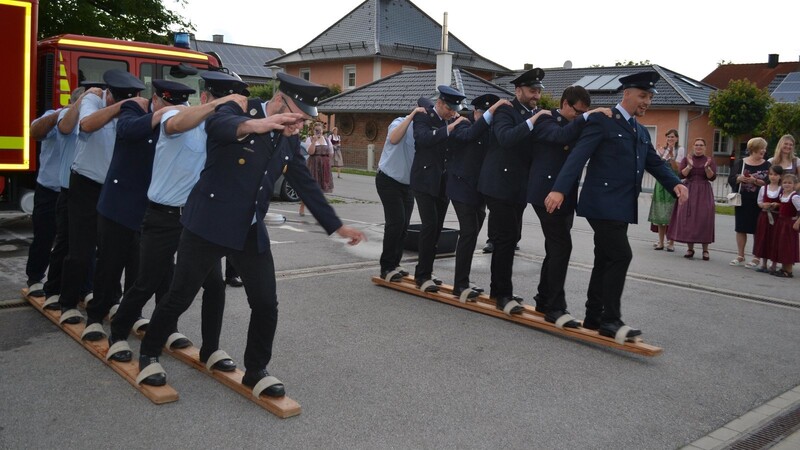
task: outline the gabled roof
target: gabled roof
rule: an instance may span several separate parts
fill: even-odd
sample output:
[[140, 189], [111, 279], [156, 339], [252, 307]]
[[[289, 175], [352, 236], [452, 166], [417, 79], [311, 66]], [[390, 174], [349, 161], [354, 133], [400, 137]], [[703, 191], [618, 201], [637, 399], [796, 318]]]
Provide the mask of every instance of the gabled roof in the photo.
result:
[[768, 63], [738, 64], [724, 64], [719, 66], [702, 80], [707, 83], [720, 89], [725, 89], [731, 80], [740, 80], [745, 78], [754, 83], [760, 89], [769, 87], [772, 81], [779, 75], [784, 75], [793, 72], [800, 71], [800, 62], [786, 62], [782, 63], [778, 63], [776, 67], [770, 68]]
[[283, 50], [277, 48], [261, 47], [193, 39], [190, 46], [198, 51], [217, 54], [222, 61], [222, 65], [238, 75], [246, 82], [264, 83], [272, 78], [272, 71], [264, 66], [264, 62], [286, 54]]
[[[378, 80], [327, 99], [321, 102], [317, 109], [323, 114], [332, 114], [345, 112], [354, 113], [406, 113], [416, 106], [418, 99], [423, 96], [430, 98], [439, 97], [436, 88], [436, 70], [427, 70], [399, 72]], [[468, 72], [454, 69], [454, 78], [450, 85], [464, 93], [467, 105], [476, 97], [487, 93], [491, 93], [503, 98], [513, 97], [513, 93]]]
[[[442, 26], [408, 0], [366, 0], [304, 46], [283, 56], [268, 61], [268, 65], [380, 56], [384, 58], [435, 64], [437, 51], [441, 48]], [[448, 51], [453, 53], [453, 66], [467, 69], [503, 73], [508, 73], [510, 70], [479, 55], [450, 33]]]
[[[657, 107], [682, 107], [689, 106], [708, 107], [710, 94], [717, 88], [656, 65], [646, 66], [622, 66], [575, 68], [571, 69], [559, 68], [545, 69], [545, 76], [543, 82], [545, 87], [544, 92], [558, 101], [566, 87], [573, 85], [582, 80], [588, 80], [592, 76], [601, 76], [606, 75], [613, 79], [640, 71], [655, 70], [661, 75], [661, 79], [655, 84], [658, 94], [654, 96], [652, 106]], [[621, 93], [615, 90], [620, 85], [616, 81], [614, 86], [608, 85], [601, 91], [596, 91], [589, 89], [593, 106], [614, 106], [621, 98]], [[514, 87], [511, 81], [525, 71], [518, 71], [514, 74], [496, 78], [494, 82], [504, 88], [513, 91]]]

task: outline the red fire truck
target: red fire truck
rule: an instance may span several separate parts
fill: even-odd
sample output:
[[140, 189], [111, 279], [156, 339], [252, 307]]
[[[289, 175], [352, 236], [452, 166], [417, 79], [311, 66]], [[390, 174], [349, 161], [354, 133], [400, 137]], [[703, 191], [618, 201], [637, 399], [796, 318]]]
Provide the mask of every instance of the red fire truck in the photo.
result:
[[[184, 48], [180, 47], [67, 34], [48, 38], [37, 42], [37, 24], [38, 0], [0, 0], [0, 26], [5, 37], [0, 50], [0, 60], [5, 64], [0, 73], [0, 85], [4, 89], [2, 115], [0, 122], [0, 209], [20, 209], [30, 213], [37, 166], [37, 145], [30, 138], [29, 128], [31, 121], [49, 109], [56, 109], [67, 105], [71, 91], [79, 86], [81, 81], [101, 81], [104, 71], [114, 68], [123, 69], [140, 78], [148, 88], [140, 95], [150, 97], [152, 79], [176, 80], [193, 87], [199, 92], [199, 75], [186, 77], [173, 70], [180, 63], [203, 69], [221, 66], [220, 60], [216, 56], [189, 50], [188, 35], [182, 36]], [[199, 94], [195, 94], [191, 104], [199, 104]]]

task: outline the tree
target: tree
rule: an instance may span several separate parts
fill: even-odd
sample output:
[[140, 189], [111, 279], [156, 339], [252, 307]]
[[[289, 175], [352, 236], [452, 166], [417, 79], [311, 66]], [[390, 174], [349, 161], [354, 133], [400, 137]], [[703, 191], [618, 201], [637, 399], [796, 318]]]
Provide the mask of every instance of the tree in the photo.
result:
[[710, 95], [709, 102], [710, 109], [709, 114], [710, 123], [714, 126], [721, 129], [722, 133], [731, 137], [735, 137], [754, 133], [765, 119], [769, 108], [773, 101], [766, 89], [758, 89], [755, 84], [746, 79], [731, 81], [727, 88], [714, 92]]
[[651, 65], [651, 64], [650, 60], [646, 60], [637, 62], [632, 61], [632, 60], [622, 62], [618, 61], [615, 64], [615, 66], [644, 66]]
[[559, 100], [546, 93], [542, 93], [542, 94], [538, 102], [537, 106], [542, 109], [552, 109], [560, 107]]
[[[41, 0], [39, 7], [39, 38], [68, 33], [167, 44], [171, 43], [171, 34], [175, 31], [194, 31], [194, 25], [183, 17], [165, 8], [161, 0]], [[177, 4], [182, 7], [186, 5], [187, 0], [176, 0]]]
[[[800, 136], [800, 103], [775, 103], [769, 110], [766, 118], [757, 131], [763, 137], [770, 143], [776, 143], [783, 134], [790, 134], [796, 137]], [[796, 153], [800, 151], [800, 147], [796, 146]]]

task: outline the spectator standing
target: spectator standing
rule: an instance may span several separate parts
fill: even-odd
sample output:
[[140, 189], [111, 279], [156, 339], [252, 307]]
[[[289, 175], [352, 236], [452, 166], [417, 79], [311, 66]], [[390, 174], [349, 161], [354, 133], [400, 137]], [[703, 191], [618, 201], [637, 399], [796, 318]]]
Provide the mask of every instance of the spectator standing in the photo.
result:
[[748, 234], [755, 234], [757, 222], [760, 211], [757, 202], [758, 190], [767, 183], [767, 176], [770, 163], [764, 159], [768, 142], [762, 138], [758, 137], [749, 140], [747, 144], [749, 156], [738, 161], [735, 165], [729, 176], [728, 182], [734, 192], [738, 192], [741, 196], [741, 206], [735, 207], [735, 227], [738, 255], [729, 264], [733, 266], [745, 266], [749, 268], [756, 268], [760, 266], [760, 258], [755, 258], [745, 265], [745, 249]]

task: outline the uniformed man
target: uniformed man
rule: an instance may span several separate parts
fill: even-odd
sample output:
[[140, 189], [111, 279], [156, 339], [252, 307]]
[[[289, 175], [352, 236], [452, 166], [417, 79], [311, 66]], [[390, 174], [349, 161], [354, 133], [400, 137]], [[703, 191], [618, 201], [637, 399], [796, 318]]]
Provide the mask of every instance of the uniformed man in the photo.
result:
[[[229, 101], [234, 101], [245, 108], [248, 100], [241, 94], [246, 92], [247, 85], [233, 76], [217, 71], [202, 72], [203, 88], [200, 95], [201, 104], [187, 108], [167, 110], [161, 117], [161, 132], [156, 146], [151, 180], [147, 193], [149, 201], [142, 224], [139, 272], [133, 287], [126, 292], [112, 321], [109, 339], [109, 358], [119, 361], [130, 361], [132, 356], [126, 340], [131, 329], [136, 323], [146, 327], [146, 320], [138, 321], [143, 307], [153, 294], [168, 290], [174, 271], [174, 257], [183, 227], [180, 221], [183, 209], [192, 187], [196, 184], [206, 160], [206, 146], [205, 119], [213, 113], [216, 107]], [[221, 264], [217, 262], [203, 281], [203, 297], [201, 317], [202, 345], [200, 351], [200, 360], [205, 363], [218, 348], [225, 301], [225, 286], [222, 279]], [[235, 370], [236, 366], [232, 359], [222, 357], [211, 366], [215, 369], [225, 371]], [[186, 88], [170, 91], [171, 97], [192, 93], [192, 89]]]
[[459, 236], [456, 251], [455, 274], [452, 294], [463, 301], [474, 300], [484, 290], [471, 283], [470, 276], [472, 262], [478, 235], [486, 217], [484, 196], [477, 191], [477, 184], [482, 164], [488, 148], [493, 145], [494, 138], [490, 128], [494, 113], [500, 105], [512, 105], [509, 101], [492, 94], [485, 94], [474, 99], [471, 104], [475, 109], [466, 116], [469, 120], [458, 123], [451, 134], [452, 148], [451, 155], [447, 162], [447, 177], [446, 194], [451, 201], [456, 212], [459, 223]]
[[62, 272], [62, 285], [59, 301], [62, 312], [61, 322], [71, 324], [79, 323], [83, 316], [76, 309], [83, 280], [95, 255], [98, 229], [97, 208], [98, 199], [110, 165], [115, 146], [117, 118], [120, 113], [122, 105], [129, 103], [138, 104], [141, 109], [146, 108], [147, 100], [140, 98], [137, 94], [146, 87], [139, 79], [124, 71], [112, 68], [104, 73], [103, 78], [108, 87], [101, 95], [86, 95], [81, 104], [79, 114], [79, 133], [75, 159], [70, 180], [70, 193], [68, 201], [69, 221], [69, 248]]
[[449, 201], [445, 191], [446, 182], [445, 165], [449, 153], [448, 138], [456, 123], [467, 119], [457, 115], [463, 107], [461, 102], [466, 98], [464, 94], [448, 86], [441, 85], [437, 87], [440, 94], [434, 106], [426, 108], [426, 114], [416, 114], [413, 120], [415, 147], [415, 153], [411, 169], [410, 184], [418, 209], [421, 221], [421, 225], [418, 248], [418, 263], [415, 269], [415, 280], [417, 287], [426, 292], [437, 292], [440, 281], [433, 279], [432, 270], [437, 248], [437, 244], [442, 228]]
[[619, 342], [641, 334], [640, 330], [625, 325], [621, 318], [621, 299], [628, 267], [632, 258], [632, 254], [627, 235], [628, 223], [637, 223], [637, 200], [645, 170], [652, 174], [668, 191], [673, 191], [682, 204], [688, 197], [688, 190], [658, 156], [646, 129], [635, 119], [644, 116], [656, 91], [655, 86], [660, 77], [656, 71], [645, 71], [620, 78], [623, 97], [613, 110], [612, 118], [600, 114], [592, 115], [585, 127], [580, 138], [565, 162], [545, 203], [548, 212], [554, 212], [563, 205], [565, 197], [573, 187], [589, 160], [577, 208], [577, 214], [586, 218], [594, 231], [595, 259], [587, 293], [586, 312], [582, 327], [598, 330], [601, 335], [614, 338]]
[[[132, 287], [138, 275], [141, 224], [148, 204], [147, 193], [152, 174], [155, 149], [160, 133], [160, 120], [167, 107], [185, 104], [194, 90], [178, 82], [156, 79], [153, 83], [153, 96], [145, 107], [133, 102], [122, 105], [118, 120], [114, 152], [98, 202], [98, 248], [94, 300], [87, 305], [87, 325], [82, 338], [93, 341], [106, 337], [101, 322], [119, 298], [116, 294], [124, 270], [125, 276], [124, 293]], [[184, 348], [192, 344], [184, 337], [171, 345], [176, 348]], [[161, 291], [156, 292], [156, 302], [166, 291], [166, 283]]]
[[224, 103], [206, 122], [208, 152], [205, 167], [190, 194], [183, 212], [182, 221], [184, 228], [178, 250], [177, 263], [169, 294], [156, 308], [141, 346], [139, 379], [146, 384], [163, 385], [167, 376], [157, 361], [163, 346], [181, 314], [188, 308], [211, 268], [226, 254], [240, 272], [251, 309], [251, 315], [244, 358], [245, 372], [241, 383], [254, 389], [254, 395], [283, 396], [286, 391], [281, 381], [269, 375], [267, 367], [272, 355], [272, 345], [277, 323], [277, 302], [274, 267], [264, 220], [275, 180], [283, 173], [304, 201], [321, 226], [329, 233], [336, 232], [354, 245], [364, 239], [364, 233], [342, 224], [309, 173], [301, 154], [298, 134], [304, 120], [316, 116], [318, 99], [328, 92], [328, 88], [279, 72], [280, 85], [272, 100], [264, 104], [257, 100], [250, 101], [245, 111], [235, 102]]
[[520, 226], [526, 203], [527, 176], [530, 165], [530, 151], [532, 144], [532, 130], [539, 117], [551, 114], [546, 110], [533, 111], [541, 95], [544, 70], [537, 68], [525, 72], [511, 82], [515, 85], [515, 97], [510, 104], [499, 107], [495, 113], [493, 131], [497, 144], [489, 148], [482, 166], [478, 185], [478, 189], [485, 197], [489, 212], [489, 227], [494, 230], [491, 270], [490, 296], [495, 299], [497, 308], [508, 314], [521, 314], [524, 308], [520, 304], [521, 298], [514, 296], [512, 278], [515, 247], [521, 232]]
[[417, 101], [418, 106], [405, 117], [396, 117], [389, 126], [387, 135], [379, 162], [379, 170], [375, 179], [376, 188], [382, 204], [385, 218], [383, 244], [380, 259], [380, 276], [388, 281], [398, 281], [409, 273], [400, 267], [406, 236], [414, 206], [414, 200], [410, 185], [410, 174], [415, 151], [415, 146], [412, 123], [415, 115], [426, 113], [426, 107], [434, 105], [429, 98], [422, 97]]
[[[61, 275], [63, 267], [63, 262], [68, 252], [69, 236], [68, 215], [69, 182], [71, 172], [70, 168], [74, 162], [79, 131], [78, 122], [80, 105], [85, 96], [91, 94], [101, 97], [104, 83], [80, 86], [73, 91], [70, 98], [70, 106], [61, 110], [58, 116], [56, 128], [60, 137], [62, 148], [58, 174], [60, 189], [56, 204], [56, 233], [49, 257], [47, 280], [44, 284], [43, 291], [45, 298], [44, 308], [54, 310], [59, 308], [58, 301], [62, 282]], [[80, 297], [84, 298], [92, 292], [92, 281], [94, 270], [94, 260], [92, 259], [79, 292]]]
[[564, 287], [565, 280], [572, 248], [571, 233], [574, 216], [574, 207], [577, 200], [578, 180], [576, 179], [561, 208], [549, 214], [544, 205], [545, 198], [550, 191], [563, 164], [578, 138], [590, 114], [598, 112], [611, 116], [611, 109], [601, 108], [589, 111], [591, 100], [587, 91], [582, 86], [570, 86], [565, 89], [561, 96], [560, 107], [552, 110], [550, 116], [543, 116], [537, 121], [533, 131], [533, 145], [531, 149], [531, 162], [527, 192], [527, 199], [539, 218], [544, 238], [545, 257], [541, 269], [537, 293], [534, 298], [536, 302], [536, 310], [545, 314], [545, 320], [560, 327], [577, 328], [580, 324], [568, 313]]

